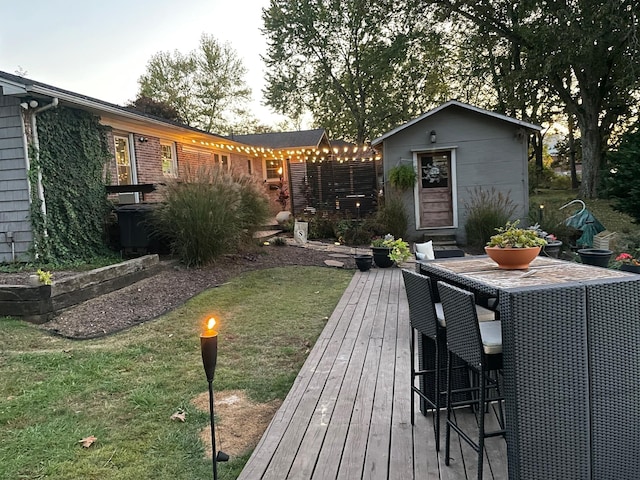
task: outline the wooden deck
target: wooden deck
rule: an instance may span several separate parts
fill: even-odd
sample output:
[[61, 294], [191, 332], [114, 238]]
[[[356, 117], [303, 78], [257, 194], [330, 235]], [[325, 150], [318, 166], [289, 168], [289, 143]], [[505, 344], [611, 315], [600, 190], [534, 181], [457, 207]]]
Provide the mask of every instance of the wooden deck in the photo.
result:
[[[247, 480], [266, 479], [282, 480], [287, 479], [431, 479], [456, 480], [476, 477], [476, 455], [452, 432], [452, 460], [450, 466], [444, 466], [444, 427], [442, 431], [441, 456], [435, 450], [432, 417], [421, 416], [418, 408], [414, 427], [410, 420], [410, 375], [408, 307], [400, 268], [388, 268], [356, 273], [316, 343], [283, 404], [274, 417], [239, 478]], [[506, 447], [503, 438], [487, 439], [483, 478], [506, 479]], [[459, 419], [476, 424], [473, 414], [467, 408], [458, 412]]]

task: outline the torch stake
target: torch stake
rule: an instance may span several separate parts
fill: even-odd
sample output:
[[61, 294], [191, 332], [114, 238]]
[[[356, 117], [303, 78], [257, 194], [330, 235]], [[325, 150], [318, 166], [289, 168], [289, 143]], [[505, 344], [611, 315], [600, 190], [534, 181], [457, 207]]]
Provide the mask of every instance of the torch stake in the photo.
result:
[[210, 414], [211, 430], [212, 452], [213, 478], [215, 480], [217, 480], [217, 471], [216, 448], [215, 438], [214, 417], [214, 401], [213, 384], [212, 380], [208, 380], [209, 392], [209, 400]]

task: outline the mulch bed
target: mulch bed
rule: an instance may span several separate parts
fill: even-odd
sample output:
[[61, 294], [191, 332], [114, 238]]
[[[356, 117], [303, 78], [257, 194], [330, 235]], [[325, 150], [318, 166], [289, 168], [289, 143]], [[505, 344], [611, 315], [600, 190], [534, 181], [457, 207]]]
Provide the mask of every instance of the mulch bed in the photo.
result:
[[[189, 269], [172, 264], [158, 274], [111, 293], [100, 296], [60, 312], [50, 321], [40, 326], [51, 333], [74, 339], [85, 339], [104, 336], [153, 319], [174, 309], [202, 291], [221, 285], [238, 275], [247, 271], [290, 265], [325, 266], [325, 260], [338, 260], [344, 263], [344, 268], [355, 269], [354, 258], [334, 258], [327, 252], [293, 246], [271, 246], [258, 249], [253, 253], [238, 255], [225, 255], [209, 267]], [[0, 283], [25, 284], [28, 274], [0, 274]], [[58, 273], [54, 272], [54, 280]]]

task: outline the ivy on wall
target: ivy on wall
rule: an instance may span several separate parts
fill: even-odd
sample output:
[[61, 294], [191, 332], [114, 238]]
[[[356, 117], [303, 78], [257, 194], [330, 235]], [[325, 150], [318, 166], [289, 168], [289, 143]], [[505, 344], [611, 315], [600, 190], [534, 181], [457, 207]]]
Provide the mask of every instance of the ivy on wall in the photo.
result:
[[[111, 156], [107, 143], [106, 128], [99, 124], [98, 117], [83, 111], [62, 107], [41, 112], [37, 118], [39, 145], [39, 158], [35, 153], [34, 147], [30, 149], [31, 167], [29, 174], [32, 200], [31, 209], [31, 221], [34, 233], [35, 253], [44, 261], [59, 262], [85, 261], [105, 253], [104, 233], [104, 222], [109, 209], [105, 188], [105, 165]], [[37, 191], [37, 170], [41, 170], [46, 206], [46, 216], [42, 213]]]

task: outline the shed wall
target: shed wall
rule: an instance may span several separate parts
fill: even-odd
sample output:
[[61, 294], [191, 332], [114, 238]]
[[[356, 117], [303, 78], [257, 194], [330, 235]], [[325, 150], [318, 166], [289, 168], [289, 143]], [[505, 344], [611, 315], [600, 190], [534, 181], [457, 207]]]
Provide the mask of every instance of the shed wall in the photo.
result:
[[[409, 216], [408, 237], [413, 240], [420, 240], [431, 233], [454, 234], [461, 245], [467, 242], [464, 227], [467, 216], [466, 204], [475, 188], [486, 190], [493, 188], [508, 195], [517, 207], [515, 217], [525, 218], [528, 212], [527, 132], [517, 125], [459, 107], [453, 106], [436, 113], [384, 140], [383, 152], [385, 180], [388, 176], [388, 170], [401, 162], [412, 160], [414, 151], [455, 150], [457, 187], [455, 193], [458, 212], [458, 223], [456, 228], [434, 230], [416, 229], [414, 192], [404, 192], [403, 197]], [[437, 143], [430, 143], [430, 131], [436, 131]]]
[[0, 95], [0, 262], [9, 262], [13, 260], [12, 247], [8, 232], [12, 232], [14, 242], [13, 246], [16, 260], [24, 260], [31, 246], [33, 238], [29, 218], [29, 196], [26, 166], [26, 158], [24, 129], [19, 100], [15, 98]]

